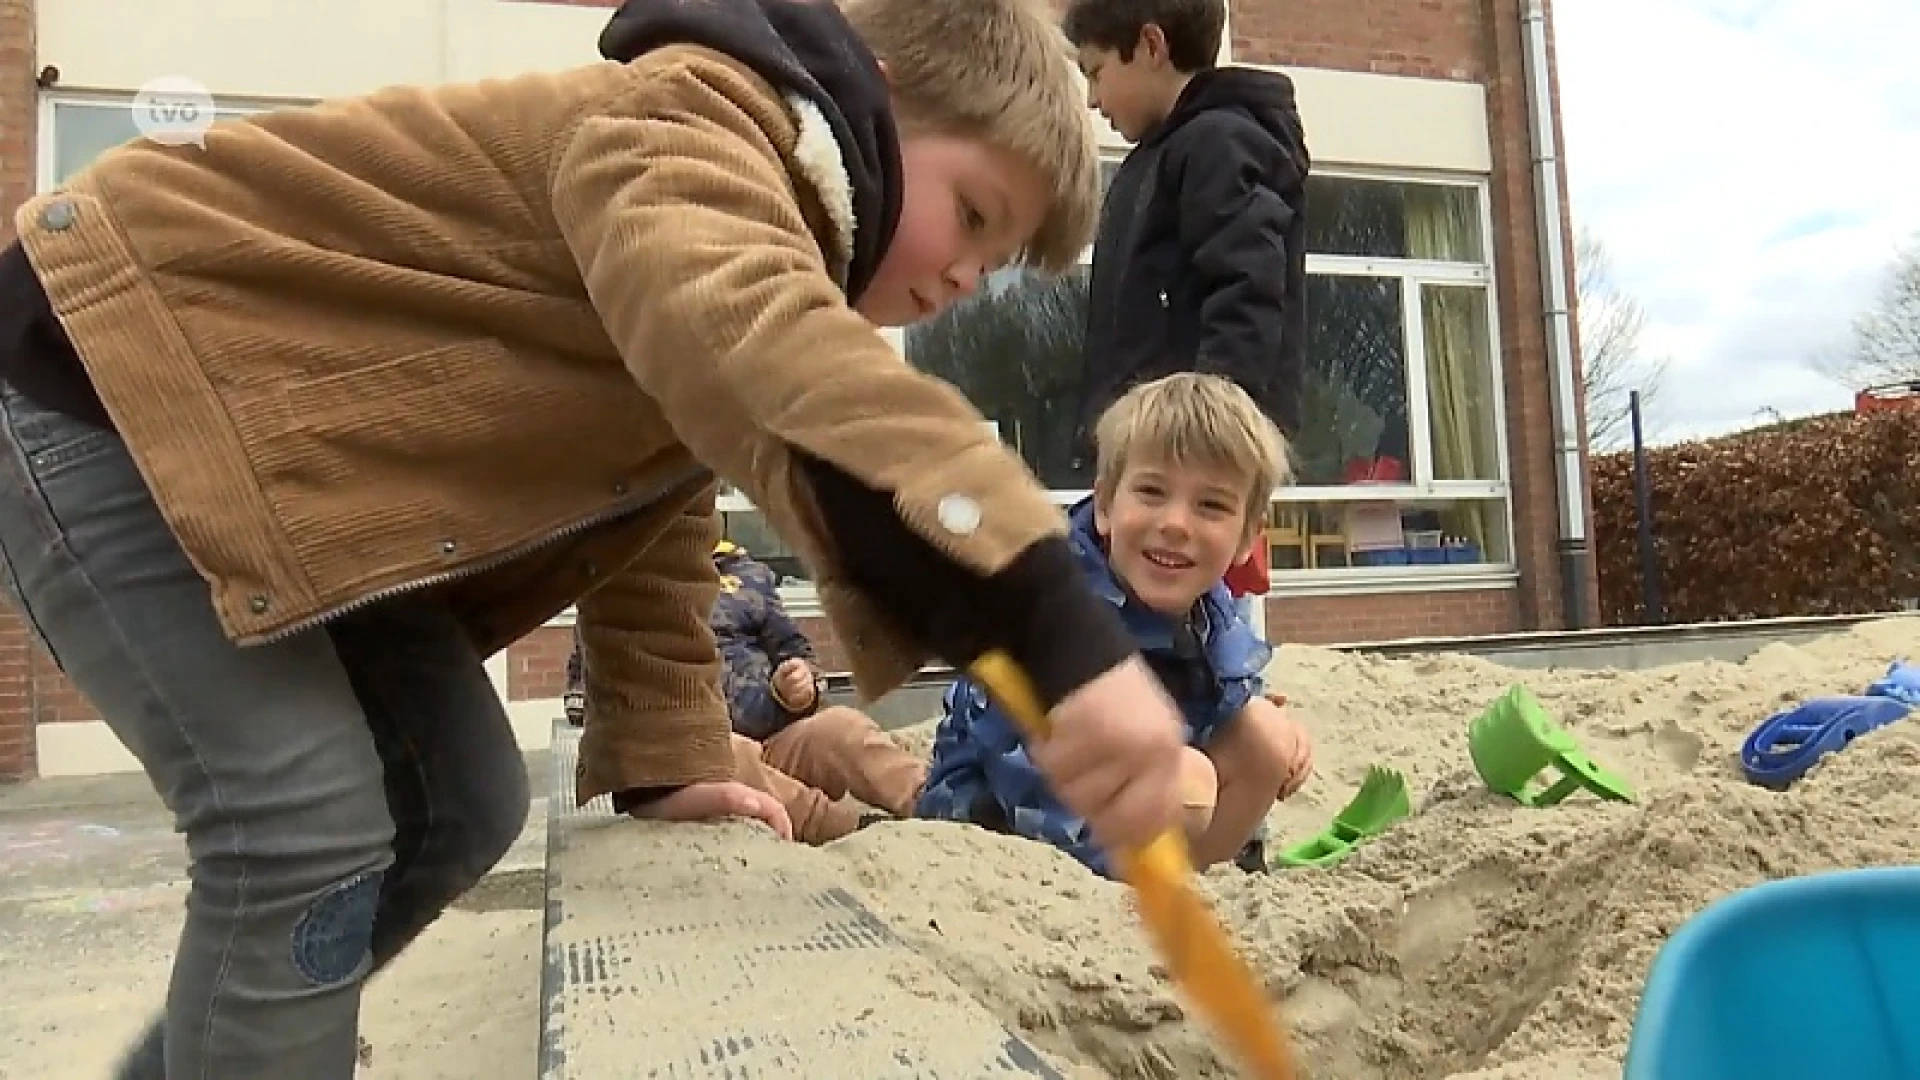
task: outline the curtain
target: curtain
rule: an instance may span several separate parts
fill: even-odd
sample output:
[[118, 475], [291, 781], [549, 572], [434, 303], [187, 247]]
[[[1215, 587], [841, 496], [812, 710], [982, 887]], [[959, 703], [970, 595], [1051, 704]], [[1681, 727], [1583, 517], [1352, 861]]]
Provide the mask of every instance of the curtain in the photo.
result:
[[[1498, 475], [1492, 403], [1490, 348], [1486, 290], [1478, 286], [1423, 285], [1420, 292], [1428, 392], [1433, 476], [1437, 480], [1496, 480]], [[1414, 258], [1448, 261], [1477, 260], [1479, 247], [1474, 206], [1451, 189], [1409, 184], [1406, 190], [1406, 228], [1409, 254]], [[1482, 502], [1464, 502], [1442, 512], [1442, 531], [1469, 539], [1489, 561], [1505, 557], [1492, 549], [1495, 506]]]

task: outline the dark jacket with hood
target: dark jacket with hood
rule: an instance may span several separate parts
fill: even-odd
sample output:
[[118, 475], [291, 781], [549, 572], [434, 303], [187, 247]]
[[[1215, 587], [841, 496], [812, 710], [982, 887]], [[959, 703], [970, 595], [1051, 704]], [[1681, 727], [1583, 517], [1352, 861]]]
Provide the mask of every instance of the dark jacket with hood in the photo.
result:
[[1165, 120], [1145, 134], [1122, 164], [1107, 194], [1093, 258], [1079, 422], [1079, 450], [1090, 469], [1092, 428], [1102, 411], [1131, 386], [1183, 370], [1228, 376], [1242, 386], [1289, 437], [1298, 433], [1305, 340], [1305, 182], [1311, 164], [1290, 78], [1276, 72], [1222, 67], [1196, 73]]
[[898, 226], [903, 186], [899, 139], [885, 77], [873, 55], [857, 37], [836, 7], [792, 0], [624, 0], [603, 29], [597, 43], [602, 58], [627, 64], [655, 49], [676, 43], [707, 46], [737, 59], [776, 86], [800, 95], [820, 109], [841, 149], [852, 193], [854, 233], [848, 275], [842, 283], [850, 303], [860, 300]]

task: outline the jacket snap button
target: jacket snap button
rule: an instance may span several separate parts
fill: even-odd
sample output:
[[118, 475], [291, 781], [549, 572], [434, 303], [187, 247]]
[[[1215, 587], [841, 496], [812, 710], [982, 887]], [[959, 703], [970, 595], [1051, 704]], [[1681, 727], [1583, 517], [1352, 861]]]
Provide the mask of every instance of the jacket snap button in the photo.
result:
[[625, 496], [629, 489], [627, 483], [620, 482], [613, 485], [613, 493], [617, 496]]
[[51, 231], [66, 231], [73, 223], [78, 213], [70, 201], [63, 200], [54, 202], [43, 209], [40, 215], [40, 225]]
[[581, 569], [584, 576], [591, 578], [596, 577], [598, 572], [596, 565], [592, 562], [582, 563]]
[[451, 555], [455, 553], [457, 549], [457, 545], [456, 541], [450, 539], [448, 540], [443, 540], [441, 544], [441, 550], [443, 554]]
[[941, 499], [937, 508], [937, 516], [941, 526], [950, 533], [961, 536], [971, 536], [980, 526], [982, 515], [981, 507], [976, 500], [961, 494], [949, 494]]
[[253, 614], [263, 614], [268, 611], [270, 605], [267, 597], [259, 595], [254, 595], [249, 600], [249, 608]]

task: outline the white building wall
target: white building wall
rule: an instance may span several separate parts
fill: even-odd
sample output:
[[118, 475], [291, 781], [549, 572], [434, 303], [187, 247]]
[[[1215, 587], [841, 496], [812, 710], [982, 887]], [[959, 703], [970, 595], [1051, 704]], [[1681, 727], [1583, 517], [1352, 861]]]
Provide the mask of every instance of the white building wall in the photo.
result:
[[[140, 7], [136, 33], [102, 33], [100, 28], [127, 24], [127, 0], [43, 0], [38, 6], [39, 62], [59, 69], [58, 90], [130, 93], [150, 79], [171, 74], [191, 78], [219, 97], [299, 101], [366, 92], [388, 85], [479, 79], [595, 62], [597, 36], [608, 16], [607, 8], [494, 0], [146, 0]], [[1491, 161], [1484, 87], [1477, 84], [1313, 69], [1292, 69], [1316, 164], [1485, 174]], [[1096, 118], [1110, 146], [1124, 144]]]

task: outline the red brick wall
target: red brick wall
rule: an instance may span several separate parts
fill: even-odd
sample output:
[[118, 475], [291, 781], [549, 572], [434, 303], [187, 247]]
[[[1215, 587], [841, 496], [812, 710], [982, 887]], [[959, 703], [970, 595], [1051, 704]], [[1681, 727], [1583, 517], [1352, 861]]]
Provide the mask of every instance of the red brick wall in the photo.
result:
[[[1463, 81], [1484, 81], [1487, 69], [1487, 3], [1472, 0], [1232, 0], [1230, 24], [1234, 60]], [[1520, 0], [1494, 0], [1516, 6]]]
[[1515, 588], [1406, 593], [1268, 598], [1266, 632], [1275, 643], [1324, 645], [1397, 640], [1411, 638], [1487, 635], [1511, 631], [1519, 622], [1519, 593]]
[[[1570, 283], [1578, 273], [1574, 261], [1575, 239], [1567, 177], [1566, 139], [1560, 106], [1560, 83], [1558, 78], [1557, 39], [1551, 16], [1552, 0], [1542, 0], [1548, 13], [1547, 32], [1553, 135], [1560, 162], [1559, 198], [1561, 207], [1562, 251]], [[1575, 375], [1574, 384], [1578, 406], [1583, 486], [1582, 513], [1588, 523], [1589, 545], [1596, 543], [1591, 532], [1593, 517], [1592, 471], [1589, 451], [1576, 298], [1568, 296], [1571, 341], [1574, 353]], [[1599, 624], [1599, 588], [1596, 557], [1584, 585], [1589, 620], [1594, 626]]]
[[513, 644], [508, 651], [508, 699], [513, 701], [559, 697], [564, 691], [566, 665], [572, 649], [573, 632], [571, 627], [548, 626], [541, 629]]
[[[1515, 554], [1523, 576], [1511, 625], [1494, 629], [1555, 628], [1565, 626], [1557, 557], [1557, 520], [1550, 390], [1527, 105], [1520, 0], [1240, 0], [1234, 5], [1231, 26], [1235, 60], [1477, 82], [1487, 86], [1493, 162], [1490, 190], [1495, 241], [1494, 255], [1516, 528]], [[1597, 611], [1597, 576], [1589, 575], [1585, 589]], [[1569, 262], [1571, 258], [1571, 219], [1563, 212]], [[1567, 206], [1563, 171], [1560, 197]], [[1556, 93], [1554, 125], [1560, 127]]]
[[[35, 767], [34, 729], [36, 724], [95, 720], [98, 716], [59, 673], [46, 653], [36, 646], [17, 612], [0, 604], [0, 780], [31, 776]], [[35, 0], [0, 0], [0, 245], [14, 239], [13, 212], [31, 193], [35, 182], [38, 62], [35, 49]]]
[[36, 104], [35, 0], [0, 0], [0, 223], [0, 239], [9, 240], [13, 237], [12, 213], [29, 194], [34, 181]]
[[[1423, 637], [1487, 635], [1508, 632], [1519, 623], [1519, 592], [1514, 588], [1268, 599], [1267, 628], [1274, 641], [1301, 644], [1339, 644]], [[572, 644], [571, 628], [548, 627], [515, 644], [509, 651], [509, 696], [512, 701], [558, 697], [564, 686], [564, 666]], [[825, 670], [847, 671], [847, 657], [824, 617], [803, 617], [797, 620], [815, 647]]]
[[[33, 0], [0, 0], [0, 245], [13, 238], [12, 213], [29, 194], [34, 180], [36, 103], [35, 8]], [[34, 685], [34, 660], [25, 629], [15, 611], [0, 606], [0, 780], [29, 775], [33, 769]]]
[[[1267, 600], [1267, 628], [1273, 640], [1304, 644], [1327, 644], [1393, 640], [1415, 637], [1483, 635], [1510, 632], [1518, 622], [1519, 591], [1511, 588], [1432, 592], [1273, 598]], [[805, 618], [798, 620], [819, 653], [824, 667], [833, 671], [846, 671], [846, 657], [824, 618]]]

